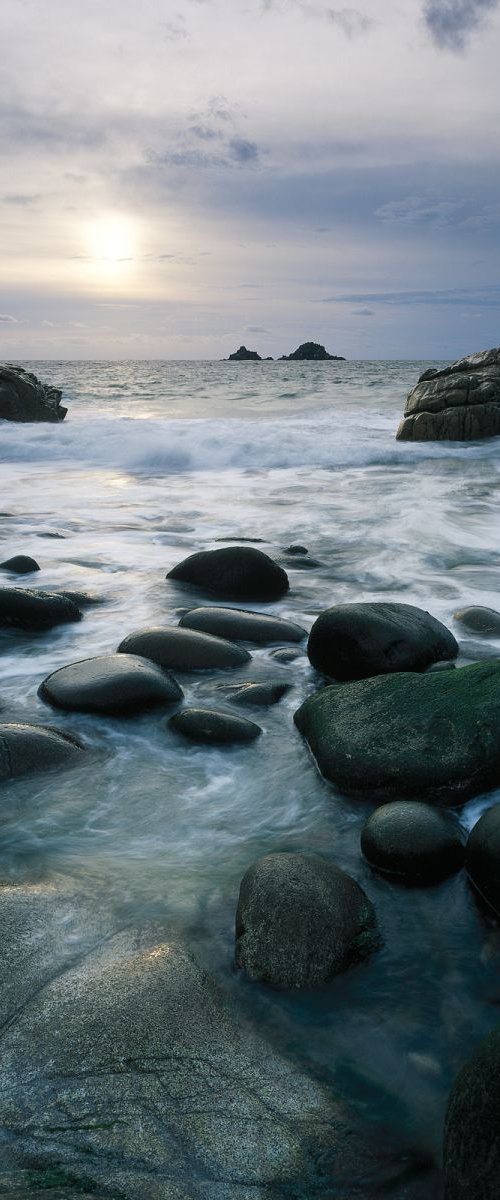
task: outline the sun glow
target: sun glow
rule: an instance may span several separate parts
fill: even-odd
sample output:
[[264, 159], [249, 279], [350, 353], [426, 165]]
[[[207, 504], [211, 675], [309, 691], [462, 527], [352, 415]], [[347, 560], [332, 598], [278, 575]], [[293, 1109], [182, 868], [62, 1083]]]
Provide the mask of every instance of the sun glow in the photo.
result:
[[117, 214], [108, 214], [101, 216], [88, 224], [85, 230], [85, 258], [101, 279], [119, 274], [128, 273], [137, 255], [138, 241], [138, 232], [136, 224], [131, 218]]

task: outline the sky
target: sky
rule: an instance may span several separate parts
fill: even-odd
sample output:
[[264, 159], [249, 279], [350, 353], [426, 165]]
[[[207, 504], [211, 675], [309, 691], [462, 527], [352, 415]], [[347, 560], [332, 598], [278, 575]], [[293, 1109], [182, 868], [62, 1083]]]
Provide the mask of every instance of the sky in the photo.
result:
[[348, 358], [452, 359], [500, 343], [500, 2], [496, 0], [354, 0], [249, 0], [1, 0], [2, 71], [0, 85], [0, 359], [11, 361], [30, 359], [218, 359], [243, 344], [265, 356], [289, 353], [301, 342], [311, 339]]

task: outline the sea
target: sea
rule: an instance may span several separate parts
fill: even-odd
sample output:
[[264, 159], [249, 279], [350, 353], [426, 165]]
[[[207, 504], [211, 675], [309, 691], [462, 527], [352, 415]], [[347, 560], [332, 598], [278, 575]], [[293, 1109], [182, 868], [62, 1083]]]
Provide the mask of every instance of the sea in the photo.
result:
[[[39, 684], [55, 668], [89, 656], [114, 652], [125, 635], [148, 626], [175, 625], [184, 611], [206, 601], [165, 577], [170, 568], [194, 551], [242, 542], [255, 545], [285, 565], [291, 584], [286, 597], [262, 608], [310, 628], [320, 611], [336, 603], [397, 600], [424, 608], [452, 629], [462, 646], [459, 664], [500, 655], [500, 641], [470, 638], [453, 619], [466, 604], [500, 608], [500, 439], [468, 443], [401, 443], [394, 438], [407, 392], [430, 362], [40, 362], [20, 364], [61, 389], [69, 413], [61, 425], [0, 423], [1, 497], [0, 558], [28, 553], [41, 565], [37, 575], [1, 583], [88, 592], [103, 602], [85, 609], [84, 620], [35, 636], [3, 634], [0, 642], [2, 719], [43, 722], [76, 732], [97, 751], [75, 772], [22, 779], [3, 786], [0, 820], [0, 885], [54, 877], [95, 883], [124, 914], [160, 916], [181, 932], [228, 997], [286, 1053], [327, 1079], [368, 1125], [395, 1128], [432, 1160], [439, 1159], [444, 1109], [451, 1083], [471, 1048], [498, 1021], [500, 934], [491, 919], [480, 909], [463, 873], [427, 889], [398, 886], [373, 873], [360, 854], [360, 832], [374, 802], [347, 798], [322, 779], [293, 721], [294, 711], [319, 684], [304, 651], [290, 663], [275, 659], [272, 647], [251, 647], [252, 662], [230, 674], [178, 675], [189, 704], [222, 703], [226, 684], [246, 680], [281, 679], [291, 686], [283, 701], [254, 715], [265, 734], [252, 746], [209, 748], [181, 743], [159, 711], [124, 720], [52, 711], [38, 697]], [[322, 854], [352, 874], [366, 890], [376, 910], [383, 941], [379, 953], [314, 994], [285, 994], [251, 985], [233, 966], [234, 920], [240, 879], [252, 861], [271, 850]], [[468, 830], [499, 791], [472, 800], [457, 814]], [[308, 554], [288, 555], [288, 546], [299, 544]]]

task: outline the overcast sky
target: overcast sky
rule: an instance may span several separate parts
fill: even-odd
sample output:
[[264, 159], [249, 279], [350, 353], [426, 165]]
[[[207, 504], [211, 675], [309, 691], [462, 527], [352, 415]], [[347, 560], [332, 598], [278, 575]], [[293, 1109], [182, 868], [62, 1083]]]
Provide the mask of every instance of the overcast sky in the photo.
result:
[[500, 161], [499, 114], [500, 8], [496, 0], [356, 0], [356, 7], [317, 0], [1, 0], [2, 75], [0, 82], [0, 358], [220, 358], [243, 343], [265, 355], [288, 353], [302, 340], [317, 340], [349, 358], [450, 358], [500, 343]]

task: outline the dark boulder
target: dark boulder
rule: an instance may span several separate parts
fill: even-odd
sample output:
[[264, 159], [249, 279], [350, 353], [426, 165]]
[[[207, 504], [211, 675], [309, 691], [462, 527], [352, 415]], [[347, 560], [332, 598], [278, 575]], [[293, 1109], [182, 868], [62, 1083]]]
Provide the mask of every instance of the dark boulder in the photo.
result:
[[467, 356], [441, 370], [427, 370], [420, 378], [417, 384], [408, 394], [404, 414], [397, 431], [396, 437], [401, 440], [470, 440], [500, 435], [500, 347]]
[[266, 855], [251, 866], [241, 882], [236, 918], [236, 938], [235, 961], [253, 980], [264, 982], [278, 988], [316, 988], [368, 954], [378, 945], [374, 910], [363, 890], [352, 878], [330, 862], [312, 855], [283, 853]]
[[302, 344], [293, 352], [290, 355], [281, 357], [281, 361], [323, 361], [327, 360], [338, 361], [345, 361], [343, 356], [332, 355], [327, 352], [324, 346], [313, 342], [307, 342]]
[[234, 643], [212, 635], [181, 627], [151, 628], [128, 635], [118, 647], [118, 653], [123, 653], [139, 655], [152, 661], [162, 667], [186, 672], [210, 669], [229, 669], [238, 667], [250, 661], [251, 657], [247, 651]]
[[498, 1200], [500, 1183], [500, 1027], [496, 1027], [476, 1048], [454, 1082], [449, 1098], [445, 1121], [444, 1148], [445, 1200]]
[[192, 741], [211, 744], [225, 744], [254, 741], [262, 732], [261, 728], [256, 724], [246, 719], [225, 712], [197, 707], [182, 709], [169, 720], [168, 725], [178, 733]]
[[82, 620], [82, 614], [76, 604], [65, 595], [38, 590], [9, 587], [0, 587], [0, 628], [15, 628], [38, 631], [45, 630], [62, 623], [78, 621]]
[[446, 627], [424, 610], [412, 605], [382, 602], [378, 603], [358, 603], [337, 605], [321, 613], [311, 629], [307, 650], [311, 664], [320, 672], [332, 678], [343, 681], [396, 672], [425, 670], [433, 661], [454, 659], [459, 651], [456, 640]]
[[242, 706], [271, 706], [279, 702], [290, 689], [290, 684], [280, 681], [248, 682], [237, 688], [234, 688], [230, 697], [232, 703]]
[[300, 544], [294, 544], [287, 546], [284, 552], [292, 556], [304, 556], [308, 554], [308, 549]]
[[323, 775], [345, 792], [369, 795], [375, 799], [408, 797], [459, 804], [480, 792], [500, 785], [500, 662], [475, 664], [458, 670], [424, 674], [402, 673], [377, 677], [340, 686], [329, 686], [307, 699], [295, 715], [295, 722], [307, 741]]
[[43, 383], [33, 374], [20, 367], [7, 364], [0, 364], [0, 419], [19, 422], [47, 422], [56, 423], [64, 419], [68, 409], [61, 406], [62, 392], [58, 389]]
[[242, 345], [237, 351], [228, 356], [228, 361], [262, 361], [260, 355], [255, 351], [251, 351]]
[[77, 738], [70, 734], [50, 727], [16, 723], [0, 724], [0, 779], [4, 780], [33, 772], [76, 763], [82, 756], [84, 748]]
[[39, 689], [39, 694], [44, 701], [56, 707], [68, 710], [116, 715], [132, 715], [155, 705], [176, 703], [182, 698], [183, 692], [173, 677], [148, 660], [137, 656], [116, 654], [85, 659], [56, 670], [44, 680]]
[[426, 884], [436, 882], [458, 871], [463, 864], [465, 835], [456, 821], [448, 814], [427, 804], [409, 801], [403, 801], [386, 804], [378, 808], [368, 819], [363, 828], [361, 836], [361, 848], [365, 857], [373, 868], [405, 882]]
[[303, 656], [301, 650], [290, 648], [281, 648], [272, 651], [270, 656], [277, 661], [284, 663], [289, 663], [294, 661]]
[[472, 606], [459, 610], [454, 613], [454, 619], [468, 631], [477, 634], [500, 636], [500, 613], [487, 607], [477, 606]]
[[483, 814], [470, 833], [466, 850], [466, 868], [470, 879], [477, 891], [500, 918], [500, 804], [496, 804]]
[[0, 564], [0, 569], [16, 574], [29, 574], [40, 570], [39, 564], [31, 557], [23, 555], [18, 555]]
[[212, 606], [195, 608], [183, 615], [180, 621], [180, 626], [204, 631], [220, 637], [244, 640], [263, 645], [279, 642], [301, 642], [306, 636], [306, 631], [296, 624], [270, 615], [238, 609]]
[[263, 552], [248, 546], [235, 546], [209, 551], [203, 551], [193, 554], [176, 566], [168, 573], [167, 578], [195, 586], [207, 592], [231, 599], [266, 602], [281, 598], [289, 589], [289, 582], [285, 571]]

